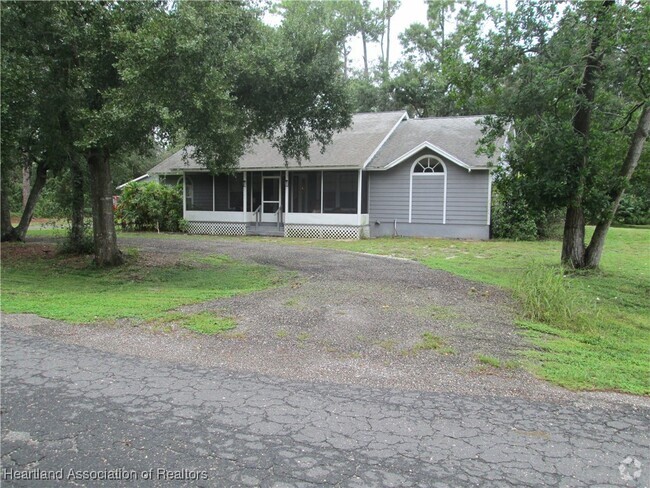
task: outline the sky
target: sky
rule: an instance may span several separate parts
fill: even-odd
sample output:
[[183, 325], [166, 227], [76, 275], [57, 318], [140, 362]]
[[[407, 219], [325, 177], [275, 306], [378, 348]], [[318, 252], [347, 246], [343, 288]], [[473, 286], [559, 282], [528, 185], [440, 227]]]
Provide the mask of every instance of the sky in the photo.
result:
[[[402, 57], [402, 47], [399, 41], [399, 35], [409, 26], [414, 23], [419, 23], [426, 24], [427, 20], [427, 9], [426, 0], [401, 0], [400, 7], [392, 18], [391, 24], [390, 61], [392, 65]], [[351, 51], [349, 56], [350, 68], [358, 70], [363, 70], [363, 47], [360, 34], [350, 41], [350, 46]], [[381, 46], [377, 43], [370, 43], [368, 46], [368, 52], [370, 67], [377, 63], [381, 55]], [[503, 9], [505, 4], [509, 0], [473, 0], [476, 1], [482, 1], [492, 6], [497, 6]], [[265, 21], [272, 25], [276, 25], [281, 21], [279, 16], [268, 13], [265, 17]], [[380, 10], [382, 9], [383, 0], [370, 0], [370, 4], [372, 8]], [[511, 5], [516, 4], [516, 0], [510, 0]]]
[[[401, 45], [398, 37], [407, 27], [416, 22], [426, 24], [426, 15], [427, 9], [425, 0], [402, 0], [400, 7], [391, 20], [391, 29], [390, 56], [391, 64], [398, 60], [401, 54]], [[360, 35], [358, 36], [350, 43], [351, 50], [350, 59], [352, 68], [357, 69], [363, 69], [363, 49]], [[381, 50], [379, 44], [370, 44], [368, 50], [369, 57], [371, 64], [380, 58]], [[378, 9], [382, 9], [382, 0], [371, 0], [370, 3], [372, 8]]]
[[[390, 56], [391, 64], [395, 62], [401, 55], [401, 45], [399, 42], [399, 34], [402, 32], [410, 25], [417, 22], [426, 23], [426, 0], [401, 0], [401, 5], [391, 20], [391, 31]], [[363, 48], [360, 34], [350, 41], [351, 52], [349, 59], [351, 69], [363, 69]], [[379, 43], [372, 43], [368, 45], [368, 54], [371, 65], [378, 62], [381, 54], [381, 48]], [[264, 18], [265, 22], [271, 25], [278, 25], [281, 21], [281, 17], [276, 14], [267, 13]], [[382, 10], [382, 0], [370, 0], [370, 4], [372, 8]]]
[[[414, 23], [427, 24], [427, 9], [426, 0], [401, 0], [400, 7], [391, 20], [390, 60], [392, 65], [395, 61], [401, 58], [402, 51], [402, 47], [399, 41], [399, 35], [409, 26]], [[355, 69], [363, 69], [363, 49], [360, 35], [358, 35], [351, 44], [351, 66]], [[381, 50], [379, 44], [374, 44], [369, 46], [369, 57], [371, 64], [376, 62], [380, 58]], [[499, 7], [504, 10], [505, 5], [508, 0], [474, 0], [475, 2], [482, 1], [493, 7]], [[372, 8], [381, 10], [382, 6], [382, 0], [370, 0], [370, 4]], [[516, 4], [516, 0], [510, 0], [510, 5], [512, 9]]]
[[[391, 20], [390, 60], [392, 64], [401, 58], [402, 52], [402, 47], [399, 41], [399, 35], [409, 26], [414, 23], [421, 23], [426, 24], [427, 20], [426, 16], [427, 10], [426, 0], [401, 0], [401, 5]], [[349, 57], [351, 69], [363, 70], [363, 48], [360, 34], [350, 42], [351, 53]], [[379, 43], [372, 43], [368, 45], [368, 51], [370, 66], [377, 63], [381, 54], [381, 48]], [[506, 0], [482, 0], [490, 5], [503, 7]], [[280, 18], [267, 14], [265, 21], [273, 25], [279, 23]], [[372, 8], [382, 10], [382, 0], [370, 0], [370, 4]], [[511, 4], [516, 2], [511, 0]]]

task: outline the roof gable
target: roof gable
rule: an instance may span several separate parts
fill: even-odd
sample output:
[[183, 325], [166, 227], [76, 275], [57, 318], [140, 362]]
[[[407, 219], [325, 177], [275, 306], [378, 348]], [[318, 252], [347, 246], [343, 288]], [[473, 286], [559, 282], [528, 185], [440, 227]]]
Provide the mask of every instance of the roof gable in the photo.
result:
[[470, 116], [468, 117], [452, 117], [417, 119], [411, 119], [402, 121], [385, 143], [368, 164], [367, 169], [372, 170], [386, 170], [398, 164], [424, 148], [428, 148], [469, 171], [476, 169], [488, 169], [488, 158], [484, 155], [477, 155], [478, 143], [482, 136], [481, 127], [477, 122], [481, 120], [482, 116]]
[[404, 161], [424, 149], [429, 149], [461, 167], [471, 172], [472, 167], [433, 144], [427, 141], [426, 141], [400, 156], [382, 168], [381, 169], [387, 170]]

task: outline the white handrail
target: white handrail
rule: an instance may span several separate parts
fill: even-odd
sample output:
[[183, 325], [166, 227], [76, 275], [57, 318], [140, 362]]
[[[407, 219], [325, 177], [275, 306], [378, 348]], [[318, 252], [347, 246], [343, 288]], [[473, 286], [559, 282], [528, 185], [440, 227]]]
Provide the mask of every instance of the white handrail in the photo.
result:
[[255, 215], [255, 222], [256, 228], [258, 227], [261, 220], [261, 213], [262, 205], [260, 204], [257, 208], [254, 213]]
[[282, 215], [283, 217], [282, 210], [282, 205], [279, 205], [278, 210], [275, 212], [277, 216], [277, 227], [279, 231], [282, 221]]

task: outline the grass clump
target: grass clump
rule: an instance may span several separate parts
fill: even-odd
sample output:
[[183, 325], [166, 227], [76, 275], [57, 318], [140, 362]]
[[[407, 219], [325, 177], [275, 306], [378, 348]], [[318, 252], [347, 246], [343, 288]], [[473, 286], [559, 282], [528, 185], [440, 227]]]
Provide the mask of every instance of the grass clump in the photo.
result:
[[502, 365], [501, 360], [495, 357], [486, 355], [478, 355], [477, 359], [480, 363], [491, 366], [495, 368], [500, 368]]
[[429, 351], [434, 350], [443, 355], [451, 355], [457, 353], [452, 347], [446, 347], [443, 339], [429, 331], [425, 331], [420, 335], [420, 340], [411, 347], [412, 348], [402, 350], [400, 354], [404, 356], [409, 356], [416, 355], [422, 351]]
[[458, 316], [457, 312], [450, 306], [426, 305], [428, 306], [418, 307], [415, 311], [424, 317], [442, 321], [457, 318]]
[[542, 264], [533, 265], [514, 282], [514, 290], [515, 296], [522, 305], [522, 313], [525, 319], [558, 326], [567, 329], [587, 332], [591, 331], [600, 318], [600, 312], [595, 303], [590, 303], [582, 293], [571, 286], [571, 277], [564, 269], [558, 266], [546, 266]]
[[432, 334], [431, 332], [422, 332], [422, 340], [415, 345], [414, 348], [420, 350], [431, 350], [438, 349], [443, 343], [442, 338]]
[[377, 341], [374, 343], [378, 346], [383, 349], [387, 351], [391, 351], [394, 350], [397, 344], [397, 341], [393, 339], [382, 339], [384, 340]]
[[230, 317], [224, 317], [208, 312], [203, 312], [195, 314], [189, 315], [180, 320], [180, 325], [185, 328], [200, 334], [210, 335], [219, 334], [232, 329], [236, 328], [236, 321]]
[[419, 342], [413, 346], [414, 351], [427, 350], [434, 350], [438, 349], [443, 345], [443, 341], [440, 337], [433, 334], [427, 331], [422, 334], [420, 342]]
[[179, 326], [200, 334], [210, 335], [219, 334], [236, 328], [236, 321], [230, 317], [225, 317], [209, 311], [196, 313], [170, 312], [160, 317], [147, 321], [154, 331], [169, 333], [173, 332], [175, 326]]
[[302, 343], [306, 342], [309, 338], [310, 337], [308, 333], [304, 332], [300, 332], [302, 333], [297, 334], [296, 339], [301, 343]]

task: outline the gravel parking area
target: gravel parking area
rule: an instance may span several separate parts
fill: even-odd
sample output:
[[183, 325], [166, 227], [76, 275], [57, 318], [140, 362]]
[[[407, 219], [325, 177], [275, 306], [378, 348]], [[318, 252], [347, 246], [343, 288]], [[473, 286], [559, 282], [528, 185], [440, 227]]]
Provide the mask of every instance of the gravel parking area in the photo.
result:
[[[138, 248], [143, 255], [176, 255], [180, 253], [224, 254], [233, 258], [277, 267], [296, 273], [289, 285], [248, 295], [202, 303], [180, 309], [189, 312], [212, 310], [235, 317], [238, 325], [233, 333], [203, 337], [183, 330], [162, 332], [143, 325], [119, 324], [73, 326], [28, 315], [4, 316], [3, 323], [26, 332], [107, 351], [200, 366], [266, 374], [293, 380], [323, 381], [379, 387], [486, 395], [515, 396], [544, 400], [591, 400], [595, 398], [627, 402], [634, 397], [612, 394], [574, 394], [537, 379], [517, 365], [519, 351], [531, 347], [514, 327], [512, 305], [505, 292], [406, 260], [339, 251], [285, 245], [281, 240], [218, 238], [194, 239], [123, 238], [120, 246]], [[498, 358], [507, 367], [495, 368], [478, 360], [479, 354]]]

